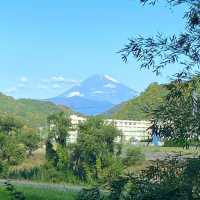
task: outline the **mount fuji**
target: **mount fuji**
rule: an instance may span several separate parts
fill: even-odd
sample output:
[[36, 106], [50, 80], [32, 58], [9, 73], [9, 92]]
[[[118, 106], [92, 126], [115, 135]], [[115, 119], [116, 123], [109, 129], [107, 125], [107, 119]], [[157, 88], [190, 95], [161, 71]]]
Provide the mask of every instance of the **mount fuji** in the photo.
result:
[[64, 105], [68, 107], [77, 112], [81, 113], [85, 115], [96, 115], [104, 112], [108, 110], [114, 106], [135, 97], [137, 94], [137, 92], [130, 88], [124, 85], [112, 77], [108, 75], [94, 75], [77, 85], [71, 88], [71, 89], [56, 97], [47, 100], [59, 105]]

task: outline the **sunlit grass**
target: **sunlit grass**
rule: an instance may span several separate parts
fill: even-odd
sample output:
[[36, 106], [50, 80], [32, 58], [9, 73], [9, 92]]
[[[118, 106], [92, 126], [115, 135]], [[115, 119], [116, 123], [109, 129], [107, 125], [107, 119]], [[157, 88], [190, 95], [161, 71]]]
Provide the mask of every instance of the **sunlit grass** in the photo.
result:
[[123, 149], [132, 148], [136, 148], [136, 147], [140, 149], [142, 152], [147, 153], [145, 152], [154, 153], [179, 153], [181, 152], [183, 154], [192, 154], [197, 155], [195, 154], [200, 153], [200, 148], [195, 149], [197, 148], [192, 147], [188, 149], [180, 147], [166, 147], [160, 146], [162, 147], [152, 146], [139, 146], [139, 147], [132, 145], [123, 145]]
[[28, 200], [74, 200], [76, 195], [75, 192], [69, 191], [61, 191], [53, 189], [49, 189], [45, 188], [41, 189], [35, 188], [28, 186], [17, 186], [17, 190], [23, 192], [23, 193], [27, 199]]
[[6, 190], [2, 187], [0, 187], [0, 200], [11, 200], [11, 199], [7, 191], [4, 191]]
[[166, 158], [170, 155], [176, 155], [187, 156], [191, 157], [200, 155], [200, 148], [197, 149], [193, 147], [188, 149], [187, 149], [180, 147], [165, 147], [147, 146], [141, 146], [127, 145], [123, 145], [123, 151], [126, 151], [126, 149], [131, 148], [136, 148], [140, 150], [141, 152], [142, 153], [146, 155], [144, 160], [129, 167], [125, 169], [125, 171], [138, 173], [139, 172], [143, 170], [152, 164], [152, 162], [150, 158], [149, 159], [149, 155], [152, 155], [156, 157], [161, 158]]

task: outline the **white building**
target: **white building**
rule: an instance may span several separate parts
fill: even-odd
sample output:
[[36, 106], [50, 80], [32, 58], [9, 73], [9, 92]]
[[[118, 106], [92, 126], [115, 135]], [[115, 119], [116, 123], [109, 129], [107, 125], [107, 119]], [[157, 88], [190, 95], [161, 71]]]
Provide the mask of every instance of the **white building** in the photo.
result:
[[70, 116], [72, 127], [72, 131], [69, 132], [69, 139], [70, 143], [75, 143], [77, 139], [77, 135], [78, 133], [77, 129], [79, 124], [82, 123], [84, 123], [87, 119], [83, 117], [76, 115], [72, 115]]
[[[151, 126], [151, 122], [149, 121], [142, 121], [124, 120], [118, 120], [108, 119], [104, 121], [109, 124], [113, 124], [116, 128], [122, 132], [122, 141], [125, 143], [131, 143], [138, 142], [144, 140], [148, 138], [149, 134], [147, 129]], [[75, 115], [70, 115], [73, 130], [70, 133], [69, 141], [73, 143], [76, 142], [77, 136], [77, 130], [78, 124], [83, 123], [87, 120], [86, 118]]]
[[122, 141], [125, 143], [131, 143], [138, 142], [143, 140], [148, 139], [149, 134], [147, 129], [151, 126], [151, 122], [147, 121], [142, 121], [124, 120], [119, 120], [107, 119], [106, 121], [110, 123], [113, 123], [116, 128], [122, 132]]

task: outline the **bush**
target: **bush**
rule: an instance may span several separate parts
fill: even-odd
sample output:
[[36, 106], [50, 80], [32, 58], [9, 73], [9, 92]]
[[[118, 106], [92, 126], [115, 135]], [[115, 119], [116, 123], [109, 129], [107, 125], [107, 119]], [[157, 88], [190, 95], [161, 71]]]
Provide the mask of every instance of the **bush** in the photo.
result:
[[179, 140], [166, 140], [164, 143], [164, 147], [183, 147], [183, 141]]
[[72, 172], [68, 170], [64, 171], [60, 171], [55, 168], [51, 163], [46, 163], [46, 164], [42, 166], [34, 167], [30, 169], [12, 170], [12, 171], [10, 170], [7, 177], [11, 179], [17, 179], [28, 180], [39, 181], [56, 183], [63, 182], [76, 183], [80, 183], [80, 181]]
[[142, 148], [136, 147], [131, 147], [127, 149], [125, 156], [123, 159], [123, 161], [124, 165], [129, 166], [136, 165], [134, 164], [140, 163], [145, 160], [145, 156], [141, 149]]
[[23, 193], [16, 190], [14, 186], [10, 183], [9, 182], [5, 182], [5, 187], [9, 194], [11, 198], [11, 200], [26, 200], [26, 199]]
[[105, 200], [105, 198], [100, 192], [99, 188], [95, 187], [96, 188], [88, 189], [82, 189], [82, 190], [77, 197], [76, 200]]
[[195, 158], [184, 160], [179, 157], [167, 160], [156, 162], [150, 166], [145, 170], [138, 175], [131, 174], [112, 181], [110, 184], [110, 192], [109, 200], [128, 200], [132, 199], [137, 200], [200, 200], [200, 158]]

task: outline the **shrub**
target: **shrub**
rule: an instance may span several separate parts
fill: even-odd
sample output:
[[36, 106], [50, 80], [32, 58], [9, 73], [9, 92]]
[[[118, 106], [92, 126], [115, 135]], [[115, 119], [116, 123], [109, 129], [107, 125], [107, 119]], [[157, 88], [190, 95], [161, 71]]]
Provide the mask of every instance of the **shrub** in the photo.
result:
[[179, 157], [167, 160], [159, 161], [153, 164], [140, 174], [138, 175], [130, 174], [126, 176], [122, 177], [117, 180], [113, 180], [110, 184], [110, 192], [109, 200], [128, 200], [132, 199], [137, 200], [200, 200], [200, 158], [195, 158], [184, 160]]
[[5, 187], [9, 194], [10, 194], [11, 198], [11, 200], [26, 200], [26, 199], [23, 193], [22, 192], [18, 192], [12, 184], [8, 182], [5, 182]]
[[104, 200], [105, 198], [100, 192], [99, 188], [95, 187], [96, 188], [88, 189], [82, 189], [82, 190], [77, 197], [76, 200]]
[[145, 156], [143, 152], [142, 153], [141, 148], [137, 147], [131, 147], [127, 149], [124, 159], [123, 158], [123, 163], [127, 166], [131, 166], [137, 164], [135, 163], [140, 163], [145, 160]]

